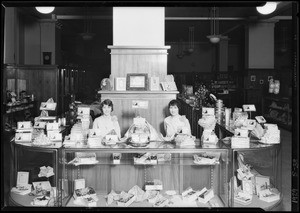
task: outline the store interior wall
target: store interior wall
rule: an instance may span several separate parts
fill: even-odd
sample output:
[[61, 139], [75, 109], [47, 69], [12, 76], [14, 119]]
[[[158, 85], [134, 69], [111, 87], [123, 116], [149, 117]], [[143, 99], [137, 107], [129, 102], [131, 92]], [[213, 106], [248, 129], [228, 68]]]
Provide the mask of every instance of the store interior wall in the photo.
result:
[[[55, 27], [56, 49], [57, 61], [56, 65], [61, 66], [66, 65], [86, 71], [84, 94], [80, 96], [86, 97], [84, 101], [94, 101], [102, 79], [110, 76], [110, 52], [107, 46], [113, 43], [112, 38], [112, 20], [101, 20], [103, 29], [102, 34], [90, 41], [83, 41], [80, 37], [73, 35], [59, 37], [61, 29]], [[42, 63], [41, 56], [41, 33], [40, 22], [29, 15], [22, 13], [16, 8], [8, 8], [5, 12], [5, 44], [9, 45], [9, 48], [5, 48], [4, 60], [4, 64], [29, 65]], [[185, 75], [186, 82], [181, 82], [187, 84], [194, 84], [195, 74], [201, 79], [212, 80], [218, 71], [217, 49], [217, 45], [209, 43], [208, 39], [204, 37], [197, 38], [197, 32], [202, 31], [198, 21], [179, 22], [180, 25], [185, 25], [186, 30], [190, 26], [195, 26], [195, 50], [191, 55], [187, 54], [182, 58], [178, 58], [179, 41], [168, 40], [169, 34], [177, 32], [168, 31], [168, 25], [175, 23], [166, 21], [165, 44], [171, 46], [168, 57], [168, 74], [181, 74]], [[290, 85], [292, 70], [292, 46], [293, 42], [292, 37], [291, 20], [280, 20], [275, 24], [274, 35], [274, 70], [272, 70], [275, 76], [281, 79], [283, 87], [281, 95], [288, 96], [290, 89], [285, 86]], [[265, 81], [262, 85], [257, 82], [250, 87], [260, 90], [258, 101], [266, 91], [266, 76], [270, 74], [263, 75], [265, 69], [259, 69], [250, 71], [245, 68], [245, 37], [245, 26], [240, 26], [228, 34], [229, 39], [228, 50], [228, 72], [240, 76], [239, 82], [246, 82], [249, 77], [254, 73]], [[287, 27], [286, 36], [286, 43], [287, 47], [285, 51], [281, 51], [282, 38], [281, 28]], [[238, 86], [244, 88], [248, 88], [248, 84], [242, 83]], [[249, 102], [253, 101], [244, 96], [243, 99]], [[188, 43], [188, 38], [184, 38], [183, 42]], [[209, 27], [208, 22], [205, 26]]]

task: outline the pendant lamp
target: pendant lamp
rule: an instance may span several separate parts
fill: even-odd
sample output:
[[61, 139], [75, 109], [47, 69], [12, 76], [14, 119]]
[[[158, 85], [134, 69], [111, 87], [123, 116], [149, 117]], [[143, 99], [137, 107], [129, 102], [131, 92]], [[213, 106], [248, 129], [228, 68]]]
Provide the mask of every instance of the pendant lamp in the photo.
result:
[[207, 36], [207, 37], [210, 41], [212, 43], [218, 43], [220, 40], [221, 35], [217, 35], [218, 32], [219, 22], [216, 18], [218, 15], [218, 11], [216, 7], [212, 7], [210, 12], [211, 22], [211, 35]]

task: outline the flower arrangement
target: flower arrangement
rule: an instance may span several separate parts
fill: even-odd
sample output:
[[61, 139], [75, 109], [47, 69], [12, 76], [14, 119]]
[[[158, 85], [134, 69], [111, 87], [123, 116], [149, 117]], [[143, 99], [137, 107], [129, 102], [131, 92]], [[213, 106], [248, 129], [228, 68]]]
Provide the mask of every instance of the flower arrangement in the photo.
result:
[[197, 90], [196, 90], [195, 94], [196, 98], [196, 102], [199, 107], [203, 106], [208, 107], [213, 107], [214, 105], [211, 101], [210, 96], [209, 98], [210, 92], [207, 88], [203, 83], [200, 83]]

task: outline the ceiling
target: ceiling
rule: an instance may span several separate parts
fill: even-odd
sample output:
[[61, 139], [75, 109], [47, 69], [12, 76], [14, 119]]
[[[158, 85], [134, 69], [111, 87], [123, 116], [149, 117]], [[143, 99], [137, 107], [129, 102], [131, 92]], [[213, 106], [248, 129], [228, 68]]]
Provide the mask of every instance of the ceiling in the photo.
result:
[[[204, 40], [210, 33], [209, 11], [212, 6], [218, 6], [220, 24], [219, 33], [226, 35], [234, 34], [245, 21], [250, 20], [256, 20], [270, 18], [277, 16], [291, 17], [292, 11], [292, 2], [279, 2], [277, 9], [272, 15], [266, 16], [260, 15], [256, 10], [256, 5], [263, 5], [265, 2], [257, 1], [253, 1], [217, 2], [212, 2], [194, 1], [186, 3], [170, 2], [165, 2], [154, 6], [164, 6], [166, 19], [165, 26], [166, 31], [165, 36], [166, 42], [173, 42], [181, 40], [187, 40], [190, 25], [195, 27], [195, 40]], [[112, 37], [112, 6], [152, 6], [149, 2], [136, 4], [129, 2], [119, 5], [110, 4], [106, 2], [101, 2], [97, 1], [93, 2], [76, 2], [74, 3], [70, 2], [66, 3], [57, 4], [52, 14], [41, 14], [36, 11], [33, 6], [20, 5], [19, 9], [25, 14], [33, 16], [39, 19], [56, 18], [62, 27], [62, 35], [70, 39], [80, 37], [80, 34], [86, 32], [85, 24], [89, 23], [91, 32], [95, 33], [95, 38], [100, 37]], [[87, 22], [87, 17], [89, 21]]]

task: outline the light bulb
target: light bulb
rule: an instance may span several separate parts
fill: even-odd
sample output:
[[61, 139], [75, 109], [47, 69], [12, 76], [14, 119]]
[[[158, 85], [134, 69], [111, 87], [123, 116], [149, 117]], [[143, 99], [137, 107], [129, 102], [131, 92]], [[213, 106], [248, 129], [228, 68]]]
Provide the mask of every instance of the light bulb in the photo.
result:
[[264, 6], [256, 7], [257, 11], [262, 14], [265, 15], [270, 14], [276, 10], [277, 6], [277, 2], [267, 2]]
[[55, 7], [35, 7], [37, 11], [44, 14], [48, 14], [54, 11]]

